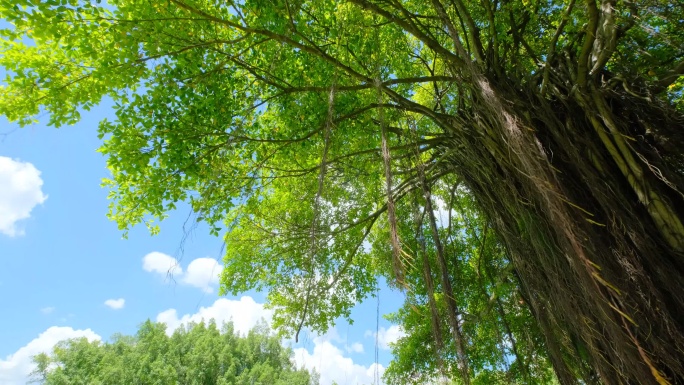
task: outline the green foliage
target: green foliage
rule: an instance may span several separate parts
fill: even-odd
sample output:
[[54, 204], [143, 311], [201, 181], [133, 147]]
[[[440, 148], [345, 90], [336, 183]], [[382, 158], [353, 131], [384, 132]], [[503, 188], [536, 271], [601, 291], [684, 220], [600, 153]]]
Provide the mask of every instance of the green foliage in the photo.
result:
[[[86, 109], [107, 97], [115, 101], [116, 119], [101, 121], [99, 132], [112, 177], [104, 181], [112, 201], [109, 215], [123, 231], [143, 222], [153, 234], [159, 230], [155, 224], [181, 201], [190, 202], [200, 221], [208, 222], [214, 235], [223, 234], [227, 245], [222, 293], [269, 288], [269, 302], [276, 310], [276, 326], [290, 332], [306, 326], [322, 332], [338, 316], [348, 316], [351, 306], [374, 290], [376, 273], [385, 269], [384, 245], [372, 258], [362, 244], [370, 239], [382, 240], [385, 204], [375, 77], [381, 77], [385, 124], [391, 127], [390, 146], [395, 161], [389, 167], [399, 172], [394, 192], [399, 199], [415, 187], [415, 160], [408, 159], [418, 144], [434, 180], [441, 176], [439, 151], [449, 136], [437, 124], [435, 115], [453, 112], [463, 91], [454, 86], [453, 68], [433, 45], [449, 46], [449, 36], [424, 37], [402, 24], [382, 22], [371, 3], [318, 0], [291, 3], [254, 1], [227, 3], [205, 0], [158, 2], [115, 0], [106, 7], [87, 1], [36, 1], [2, 2], [0, 15], [12, 26], [1, 30], [0, 63], [8, 72], [0, 91], [0, 114], [26, 125], [42, 112], [48, 112], [54, 126], [77, 122], [80, 108]], [[526, 14], [527, 50], [541, 52], [549, 42], [551, 32], [562, 16], [561, 3], [502, 2], [491, 27], [478, 31], [495, 56], [511, 55], [510, 72], [527, 80], [540, 64], [535, 55], [519, 55], [521, 40], [510, 32], [514, 21], [500, 15]], [[576, 6], [559, 44], [575, 49], [572, 42], [583, 26], [583, 10]], [[434, 14], [432, 3], [413, 1], [404, 3], [405, 13]], [[486, 2], [465, 4], [475, 20], [490, 21]], [[651, 53], [659, 57], [674, 54], [675, 47], [652, 46]], [[664, 25], [661, 32], [674, 40], [683, 30]], [[630, 42], [639, 42], [644, 32], [630, 31]], [[331, 117], [327, 95], [335, 87]], [[408, 133], [408, 122], [416, 118], [416, 133]], [[636, 61], [640, 72], [655, 64]], [[319, 188], [319, 174], [325, 174]]]
[[250, 385], [255, 384], [294, 385], [318, 385], [317, 373], [311, 374], [303, 369], [297, 369], [292, 362], [291, 349], [282, 347], [278, 338], [272, 335], [266, 324], [261, 324], [244, 336], [234, 332], [232, 323], [225, 324], [220, 331], [214, 322], [187, 325], [177, 329], [170, 337], [166, 332], [166, 326], [161, 323], [148, 322], [143, 323], [135, 336], [115, 336], [110, 343], [90, 342], [84, 338], [61, 341], [49, 355], [43, 354], [33, 357], [37, 367], [33, 374], [35, 381], [47, 385], [72, 385], [76, 384], [91, 385], [103, 384], [112, 385], [120, 384], [161, 385], [181, 384], [194, 385]]

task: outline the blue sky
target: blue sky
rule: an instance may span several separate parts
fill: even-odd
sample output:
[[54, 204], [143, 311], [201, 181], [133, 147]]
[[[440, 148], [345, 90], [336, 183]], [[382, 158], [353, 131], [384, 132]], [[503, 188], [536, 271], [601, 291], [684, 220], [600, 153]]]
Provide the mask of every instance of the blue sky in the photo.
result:
[[[31, 367], [30, 356], [49, 349], [60, 339], [81, 336], [93, 339], [107, 339], [115, 333], [133, 334], [140, 323], [147, 319], [164, 321], [173, 328], [183, 321], [214, 317], [221, 321], [233, 318], [238, 329], [251, 327], [260, 317], [268, 318], [270, 314], [263, 307], [264, 294], [251, 292], [235, 297], [217, 297], [217, 276], [220, 270], [222, 240], [209, 235], [208, 229], [200, 225], [182, 242], [184, 234], [183, 225], [189, 213], [188, 206], [182, 206], [161, 224], [161, 234], [151, 237], [144, 226], [134, 228], [126, 240], [113, 222], [107, 219], [107, 191], [100, 187], [101, 180], [108, 176], [104, 158], [95, 150], [100, 146], [96, 130], [98, 121], [105, 117], [113, 118], [111, 107], [105, 104], [83, 114], [79, 124], [58, 129], [39, 124], [22, 129], [0, 120], [0, 306], [4, 315], [0, 320], [0, 385], [24, 384]], [[323, 385], [336, 381], [341, 384], [373, 383], [376, 316], [376, 299], [371, 299], [356, 306], [352, 314], [354, 325], [341, 322], [324, 336], [306, 335], [294, 346], [296, 363], [318, 368]], [[379, 364], [386, 367], [391, 357], [386, 344], [401, 335], [399, 329], [381, 318], [379, 335], [380, 357]], [[385, 288], [380, 293], [380, 314], [396, 310], [403, 300], [403, 295]], [[168, 279], [166, 271], [177, 262], [173, 280]]]

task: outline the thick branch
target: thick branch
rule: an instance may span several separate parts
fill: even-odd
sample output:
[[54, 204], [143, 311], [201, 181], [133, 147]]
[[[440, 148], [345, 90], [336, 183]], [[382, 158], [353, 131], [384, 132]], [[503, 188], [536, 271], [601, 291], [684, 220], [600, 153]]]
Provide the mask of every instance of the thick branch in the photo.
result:
[[580, 88], [586, 87], [587, 83], [588, 70], [590, 54], [591, 53], [595, 38], [599, 19], [599, 14], [595, 0], [586, 0], [587, 9], [589, 18], [589, 22], [585, 29], [585, 35], [583, 44], [578, 61], [577, 72], [577, 82]]

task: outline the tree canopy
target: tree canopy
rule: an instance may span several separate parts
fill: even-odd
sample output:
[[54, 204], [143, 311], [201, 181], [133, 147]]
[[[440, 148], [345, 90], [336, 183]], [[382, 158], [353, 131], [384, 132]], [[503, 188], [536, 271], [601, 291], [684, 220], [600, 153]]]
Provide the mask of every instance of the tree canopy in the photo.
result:
[[[110, 215], [123, 231], [143, 222], [155, 233], [155, 223], [182, 200], [226, 242], [222, 293], [266, 288], [278, 328], [296, 336], [303, 326], [320, 332], [375, 290], [379, 276], [386, 276], [407, 293], [407, 306], [423, 316], [417, 324], [405, 308], [396, 316], [412, 330], [413, 344], [432, 337], [433, 362], [468, 385], [485, 371], [507, 366], [504, 376], [525, 375], [523, 367], [542, 363], [543, 352], [520, 349], [515, 366], [507, 363], [520, 332], [535, 320], [531, 346], [541, 343], [560, 383], [684, 384], [684, 193], [682, 89], [684, 85], [684, 7], [664, 0], [480, 0], [248, 0], [244, 1], [180, 0], [161, 1], [113, 0], [104, 5], [74, 0], [0, 2], [0, 16], [11, 25], [1, 30], [0, 63], [8, 73], [0, 91], [0, 114], [26, 125], [45, 111], [55, 127], [78, 121], [80, 112], [107, 98], [114, 101], [116, 119], [101, 121], [99, 129], [112, 177], [104, 183], [111, 189]], [[437, 219], [439, 211], [463, 215], [454, 196], [471, 193], [478, 229], [459, 219], [446, 225]], [[485, 354], [472, 337], [488, 329], [490, 352]], [[472, 313], [485, 312], [490, 321], [467, 322]], [[473, 240], [493, 248], [490, 254], [477, 252]]]
[[85, 338], [61, 341], [49, 355], [44, 353], [33, 357], [37, 367], [33, 374], [35, 381], [46, 385], [99, 384], [114, 385], [118, 384], [165, 385], [177, 384], [196, 385], [250, 385], [254, 384], [293, 385], [318, 385], [318, 374], [296, 368], [292, 362], [292, 351], [282, 346], [278, 337], [274, 336], [265, 324], [259, 325], [244, 336], [234, 332], [232, 323], [226, 323], [220, 330], [214, 322], [184, 325], [168, 335], [165, 324], [148, 321], [142, 324], [135, 336], [114, 335], [112, 342], [89, 341]]

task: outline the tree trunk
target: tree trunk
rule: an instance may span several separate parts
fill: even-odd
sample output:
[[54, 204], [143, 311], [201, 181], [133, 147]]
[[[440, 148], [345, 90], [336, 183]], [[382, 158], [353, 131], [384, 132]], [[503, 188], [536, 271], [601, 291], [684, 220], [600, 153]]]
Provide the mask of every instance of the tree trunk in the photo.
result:
[[523, 283], [529, 303], [545, 335], [554, 367], [562, 384], [575, 384], [579, 376], [588, 383], [623, 384], [684, 384], [684, 228], [679, 218], [684, 218], [683, 165], [680, 147], [684, 149], [684, 119], [668, 106], [623, 92], [589, 86], [568, 92], [569, 98], [543, 98], [535, 88], [527, 92], [509, 89], [494, 79], [481, 78], [469, 111], [451, 121], [455, 139], [442, 151], [450, 157], [449, 166], [462, 176], [510, 251], [515, 268]]

